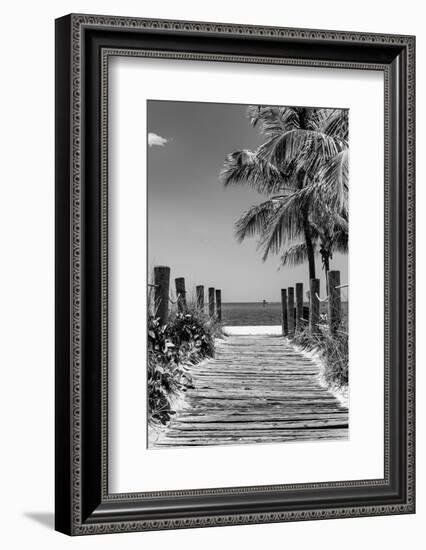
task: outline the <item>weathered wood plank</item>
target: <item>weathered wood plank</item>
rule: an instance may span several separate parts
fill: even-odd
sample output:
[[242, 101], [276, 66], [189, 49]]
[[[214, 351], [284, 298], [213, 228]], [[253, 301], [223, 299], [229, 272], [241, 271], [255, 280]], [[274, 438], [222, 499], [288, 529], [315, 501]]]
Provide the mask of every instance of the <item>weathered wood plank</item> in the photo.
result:
[[316, 440], [331, 439], [338, 440], [348, 438], [348, 410], [326, 389], [319, 384], [319, 364], [297, 352], [287, 340], [281, 337], [265, 335], [248, 336], [231, 336], [217, 343], [216, 358], [186, 368], [192, 376], [194, 388], [185, 393], [185, 403], [155, 442], [150, 442], [150, 447], [195, 446]]

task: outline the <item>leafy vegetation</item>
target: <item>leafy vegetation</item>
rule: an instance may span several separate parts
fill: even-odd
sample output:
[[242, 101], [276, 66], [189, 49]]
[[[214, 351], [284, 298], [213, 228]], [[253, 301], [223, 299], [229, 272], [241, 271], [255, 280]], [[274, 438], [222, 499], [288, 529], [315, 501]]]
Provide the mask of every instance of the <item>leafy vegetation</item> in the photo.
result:
[[166, 425], [174, 414], [173, 403], [178, 397], [192, 387], [192, 381], [187, 366], [191, 364], [195, 364], [208, 357], [214, 357], [214, 338], [222, 335], [220, 323], [214, 318], [210, 318], [198, 309], [190, 306], [184, 313], [177, 313], [172, 314], [167, 325], [162, 325], [153, 311], [148, 314], [148, 399], [149, 421], [150, 425]]
[[341, 328], [333, 333], [330, 330], [329, 326], [324, 316], [322, 321], [318, 326], [318, 332], [311, 335], [307, 326], [304, 330], [297, 332], [292, 341], [304, 350], [317, 352], [323, 365], [322, 377], [329, 388], [344, 389], [348, 384], [348, 333], [347, 328], [343, 322]]

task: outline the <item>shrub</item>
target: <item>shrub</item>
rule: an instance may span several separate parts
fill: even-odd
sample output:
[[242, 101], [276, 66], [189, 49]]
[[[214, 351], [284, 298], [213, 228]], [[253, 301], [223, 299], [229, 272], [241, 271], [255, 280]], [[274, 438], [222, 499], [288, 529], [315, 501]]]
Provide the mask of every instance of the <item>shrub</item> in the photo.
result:
[[175, 412], [172, 406], [172, 399], [193, 387], [191, 377], [186, 367], [190, 364], [195, 364], [208, 357], [214, 357], [214, 338], [221, 335], [220, 323], [210, 318], [196, 308], [189, 306], [186, 312], [172, 314], [167, 325], [162, 325], [153, 312], [148, 315], [148, 397], [149, 419], [150, 423], [166, 425]]
[[323, 373], [324, 379], [329, 387], [333, 387], [342, 388], [348, 385], [348, 333], [344, 323], [339, 330], [333, 334], [330, 330], [328, 325], [324, 320], [319, 325], [319, 329], [318, 333], [314, 335], [310, 335], [307, 327], [302, 331], [295, 335], [293, 341], [303, 349], [311, 351], [315, 351], [319, 354], [324, 366]]
[[175, 345], [169, 337], [167, 333], [167, 325], [162, 326], [158, 318], [150, 316], [148, 320], [148, 372], [147, 379], [148, 389], [148, 400], [149, 418], [152, 423], [160, 423], [164, 425], [168, 423], [174, 412], [171, 407], [170, 397], [186, 390], [191, 387], [191, 379], [189, 375], [179, 363], [179, 354]]
[[193, 364], [205, 358], [214, 356], [214, 338], [222, 336], [221, 325], [215, 318], [211, 318], [197, 308], [189, 305], [185, 313], [176, 313], [170, 318], [167, 332], [169, 337], [179, 350], [181, 361]]

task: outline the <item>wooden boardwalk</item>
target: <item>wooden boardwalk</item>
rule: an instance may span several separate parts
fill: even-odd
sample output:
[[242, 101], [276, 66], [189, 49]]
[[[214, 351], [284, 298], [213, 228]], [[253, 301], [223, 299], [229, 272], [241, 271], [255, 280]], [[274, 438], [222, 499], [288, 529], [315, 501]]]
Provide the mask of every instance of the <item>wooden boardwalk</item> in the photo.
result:
[[348, 437], [348, 410], [327, 390], [320, 386], [318, 379], [319, 368], [315, 362], [299, 353], [282, 336], [255, 335], [251, 336], [230, 336], [218, 344], [215, 358], [190, 367], [194, 388], [186, 393], [184, 404], [151, 447], [216, 445], [330, 439], [344, 439]]

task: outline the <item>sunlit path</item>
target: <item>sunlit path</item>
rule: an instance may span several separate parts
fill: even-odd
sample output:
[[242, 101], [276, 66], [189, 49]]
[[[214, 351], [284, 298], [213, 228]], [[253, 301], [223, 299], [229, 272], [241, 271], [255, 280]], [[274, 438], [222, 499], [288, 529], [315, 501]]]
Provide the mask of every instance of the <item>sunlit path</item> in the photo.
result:
[[184, 406], [177, 413], [152, 447], [175, 446], [215, 445], [326, 439], [345, 439], [348, 435], [348, 410], [325, 388], [320, 385], [318, 377], [319, 368], [316, 362], [300, 353], [283, 337], [271, 335], [233, 335], [218, 343], [215, 358], [190, 367], [194, 388], [186, 393]]

